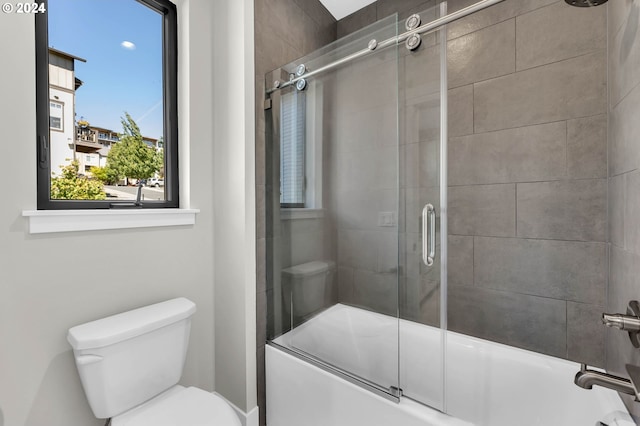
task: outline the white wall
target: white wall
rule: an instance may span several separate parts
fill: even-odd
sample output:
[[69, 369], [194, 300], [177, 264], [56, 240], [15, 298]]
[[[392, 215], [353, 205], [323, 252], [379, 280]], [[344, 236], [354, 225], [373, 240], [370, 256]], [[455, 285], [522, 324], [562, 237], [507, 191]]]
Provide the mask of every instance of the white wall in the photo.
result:
[[[124, 310], [178, 296], [186, 296], [198, 304], [183, 383], [217, 391], [243, 409], [255, 407], [255, 268], [250, 267], [253, 260], [253, 133], [246, 128], [245, 118], [231, 113], [249, 109], [247, 104], [234, 102], [237, 90], [253, 93], [252, 85], [240, 68], [233, 89], [215, 94], [215, 103], [229, 108], [214, 108], [214, 62], [252, 68], [252, 29], [246, 16], [252, 13], [252, 1], [178, 0], [180, 17], [180, 116], [182, 200], [185, 206], [201, 209], [194, 227], [185, 227], [40, 235], [28, 235], [21, 210], [36, 209], [35, 86], [34, 29], [33, 16], [0, 14], [0, 55], [5, 63], [0, 80], [0, 126], [3, 130], [0, 158], [4, 159], [0, 172], [0, 390], [0, 426], [35, 426], [102, 425], [91, 413], [80, 384], [66, 336], [68, 327]], [[226, 46], [239, 40], [220, 35], [212, 42], [213, 30], [231, 20], [228, 11], [221, 13], [216, 9], [242, 9], [243, 20], [234, 31], [251, 33], [240, 41], [247, 52]], [[146, 254], [163, 246], [168, 250], [168, 258], [153, 262]], [[217, 205], [236, 208], [233, 215], [214, 210]], [[224, 134], [214, 128], [212, 119], [225, 124]], [[246, 121], [253, 124], [252, 111]]]
[[240, 408], [249, 411], [257, 405], [256, 386], [256, 309], [255, 220], [255, 180], [254, 63], [253, 0], [231, 1], [217, 0], [211, 3], [215, 21], [213, 27], [213, 49], [216, 53], [213, 64], [212, 78], [214, 98], [213, 131], [215, 141], [225, 141], [216, 144], [214, 151], [214, 176], [216, 199], [214, 206], [215, 224], [214, 256], [215, 262], [215, 281], [216, 387]]

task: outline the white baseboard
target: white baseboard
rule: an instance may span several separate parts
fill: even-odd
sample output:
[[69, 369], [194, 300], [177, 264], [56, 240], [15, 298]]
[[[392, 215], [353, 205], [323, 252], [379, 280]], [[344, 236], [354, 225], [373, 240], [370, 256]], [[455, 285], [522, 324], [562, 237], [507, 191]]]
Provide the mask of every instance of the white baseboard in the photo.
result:
[[246, 416], [246, 423], [243, 423], [244, 426], [258, 426], [259, 424], [259, 407], [257, 406], [244, 416]]
[[221, 395], [213, 391], [213, 393], [224, 399], [233, 409], [236, 413], [241, 422], [242, 426], [259, 426], [259, 407], [257, 406], [255, 407], [247, 413], [241, 410], [236, 406]]

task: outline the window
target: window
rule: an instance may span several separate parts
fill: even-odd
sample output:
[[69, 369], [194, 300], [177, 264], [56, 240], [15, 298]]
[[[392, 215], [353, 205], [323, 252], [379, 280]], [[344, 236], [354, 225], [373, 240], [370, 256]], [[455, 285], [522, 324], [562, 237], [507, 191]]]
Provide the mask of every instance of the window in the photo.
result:
[[280, 153], [280, 201], [281, 207], [289, 208], [296, 207], [305, 207], [305, 168], [306, 126], [306, 98], [304, 92], [293, 91], [282, 96], [281, 101], [281, 115], [280, 126], [281, 130]]
[[55, 130], [64, 131], [63, 126], [64, 114], [63, 116], [64, 108], [62, 103], [53, 100], [50, 101], [49, 122], [49, 128]]
[[323, 83], [319, 80], [308, 81], [307, 88], [303, 91], [292, 91], [282, 94], [280, 100], [280, 206], [292, 213], [302, 208], [312, 210], [321, 210], [323, 204], [322, 200], [323, 162], [323, 129], [325, 125], [323, 117]]
[[[177, 105], [177, 7], [169, 0], [45, 0], [46, 14], [36, 14], [36, 52], [37, 134], [38, 210], [71, 209], [150, 208], [179, 207]], [[165, 184], [160, 191], [133, 186], [147, 178], [162, 175]], [[147, 141], [163, 140], [162, 150]], [[92, 22], [92, 25], [78, 25], [78, 22]]]

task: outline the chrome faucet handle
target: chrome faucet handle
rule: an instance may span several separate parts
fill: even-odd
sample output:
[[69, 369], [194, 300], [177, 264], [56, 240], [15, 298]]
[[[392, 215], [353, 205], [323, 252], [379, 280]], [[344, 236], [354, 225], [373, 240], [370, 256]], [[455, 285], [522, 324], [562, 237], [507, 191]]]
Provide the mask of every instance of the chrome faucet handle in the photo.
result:
[[631, 395], [635, 397], [636, 401], [640, 401], [640, 367], [628, 364], [626, 365], [626, 369], [630, 379], [628, 379], [592, 369], [589, 369], [587, 365], [583, 363], [579, 372], [575, 375], [574, 382], [576, 385], [585, 389], [592, 389], [594, 385], [601, 386], [619, 392]]
[[602, 313], [602, 319], [603, 323], [607, 326], [617, 328], [621, 330], [628, 331], [633, 331], [635, 332], [640, 331], [640, 318], [628, 315], [618, 314], [612, 314]]
[[634, 347], [640, 348], [640, 303], [637, 301], [631, 301], [628, 306], [626, 314], [612, 314], [602, 313], [602, 321], [606, 326], [620, 329], [629, 333], [629, 337]]
[[582, 364], [579, 372], [575, 375], [574, 382], [576, 385], [585, 389], [591, 389], [595, 385], [600, 386], [637, 397], [637, 393], [630, 379], [612, 375], [607, 373], [595, 370], [589, 369], [586, 364]]

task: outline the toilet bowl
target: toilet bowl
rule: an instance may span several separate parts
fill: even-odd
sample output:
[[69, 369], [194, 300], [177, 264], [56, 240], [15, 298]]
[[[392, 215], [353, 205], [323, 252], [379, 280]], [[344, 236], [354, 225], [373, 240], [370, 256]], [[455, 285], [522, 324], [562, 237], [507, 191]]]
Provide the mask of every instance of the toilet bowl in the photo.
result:
[[97, 418], [111, 418], [111, 426], [241, 426], [239, 418], [231, 407], [221, 396], [193, 387], [185, 387], [178, 385], [184, 365], [189, 338], [191, 318], [196, 309], [195, 304], [186, 298], [177, 298], [87, 323], [71, 328], [66, 336], [73, 349], [76, 364], [89, 405]]
[[147, 402], [120, 415], [113, 417], [111, 421], [111, 426], [180, 426], [184, 425], [195, 426], [240, 425], [238, 418], [231, 407], [218, 395], [193, 387], [186, 388], [178, 385]]

